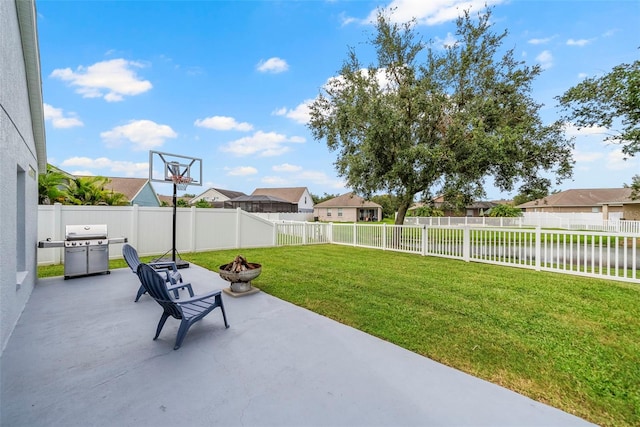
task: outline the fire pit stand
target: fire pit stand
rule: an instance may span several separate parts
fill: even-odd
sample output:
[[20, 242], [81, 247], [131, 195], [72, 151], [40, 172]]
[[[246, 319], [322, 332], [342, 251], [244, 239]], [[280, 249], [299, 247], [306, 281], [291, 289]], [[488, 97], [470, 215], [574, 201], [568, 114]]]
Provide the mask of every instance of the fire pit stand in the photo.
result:
[[251, 286], [251, 280], [257, 278], [261, 273], [261, 264], [249, 263], [244, 262], [245, 268], [240, 271], [234, 271], [232, 267], [237, 263], [237, 262], [226, 264], [219, 266], [219, 274], [221, 278], [229, 282], [231, 287], [222, 289], [224, 292], [232, 296], [240, 296], [249, 295], [260, 291], [258, 289]]

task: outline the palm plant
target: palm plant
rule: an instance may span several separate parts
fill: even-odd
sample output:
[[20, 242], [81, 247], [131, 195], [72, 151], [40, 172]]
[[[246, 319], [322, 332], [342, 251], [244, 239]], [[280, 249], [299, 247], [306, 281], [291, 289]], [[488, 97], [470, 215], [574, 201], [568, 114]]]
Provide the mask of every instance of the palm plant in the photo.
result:
[[67, 191], [69, 180], [67, 176], [48, 167], [46, 173], [38, 175], [39, 204], [48, 205], [55, 203], [64, 203], [68, 195]]
[[100, 176], [87, 176], [85, 177], [76, 177], [70, 180], [68, 192], [68, 203], [78, 205], [110, 205], [109, 200], [116, 200], [121, 201], [125, 195], [117, 196], [113, 196], [118, 193], [110, 192], [103, 187], [110, 182], [108, 178]]

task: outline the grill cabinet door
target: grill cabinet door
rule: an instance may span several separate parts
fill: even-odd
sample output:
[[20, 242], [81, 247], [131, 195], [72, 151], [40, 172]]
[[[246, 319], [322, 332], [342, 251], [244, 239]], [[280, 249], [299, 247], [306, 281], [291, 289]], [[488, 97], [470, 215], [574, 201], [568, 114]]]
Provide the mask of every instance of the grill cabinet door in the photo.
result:
[[90, 274], [94, 273], [105, 272], [108, 270], [109, 252], [109, 245], [95, 245], [93, 246], [88, 246], [89, 250], [88, 255], [88, 273]]
[[87, 246], [81, 247], [69, 247], [65, 248], [64, 272], [64, 276], [67, 277], [80, 275], [87, 274]]

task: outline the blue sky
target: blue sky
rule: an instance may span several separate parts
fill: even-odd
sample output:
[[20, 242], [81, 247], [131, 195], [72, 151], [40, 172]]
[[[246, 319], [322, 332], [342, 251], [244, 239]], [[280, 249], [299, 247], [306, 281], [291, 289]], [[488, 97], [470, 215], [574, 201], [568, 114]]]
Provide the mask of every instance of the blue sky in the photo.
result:
[[[68, 1], [36, 0], [45, 113], [48, 161], [71, 173], [120, 177], [149, 177], [148, 152], [152, 150], [203, 158], [203, 187], [191, 187], [186, 191], [198, 194], [211, 186], [250, 194], [255, 188], [305, 186], [314, 194], [340, 194], [349, 191], [335, 171], [336, 152], [330, 152], [324, 141], [315, 141], [306, 127], [307, 116], [306, 104], [313, 100], [327, 80], [336, 75], [351, 45], [365, 64], [374, 61], [371, 48], [365, 43], [373, 32], [371, 21], [379, 7], [394, 7], [397, 20], [418, 19], [418, 33], [437, 47], [452, 41], [455, 31], [454, 20], [460, 10], [471, 5], [474, 12], [482, 9], [485, 1], [466, 0], [322, 1]], [[494, 32], [510, 31], [502, 46], [514, 49], [516, 58], [545, 68], [534, 84], [533, 98], [545, 105], [540, 114], [547, 123], [558, 118], [555, 98], [587, 76], [603, 75], [616, 65], [638, 60], [640, 50], [640, 1], [513, 1], [487, 0], [493, 9]], [[568, 124], [567, 133], [576, 138], [574, 179], [554, 189], [620, 187], [640, 171], [640, 164], [635, 157], [624, 162], [620, 147], [602, 143], [607, 128], [579, 132]], [[510, 197], [518, 193], [499, 193], [487, 182], [487, 199]], [[171, 185], [153, 184], [161, 194], [171, 194]]]

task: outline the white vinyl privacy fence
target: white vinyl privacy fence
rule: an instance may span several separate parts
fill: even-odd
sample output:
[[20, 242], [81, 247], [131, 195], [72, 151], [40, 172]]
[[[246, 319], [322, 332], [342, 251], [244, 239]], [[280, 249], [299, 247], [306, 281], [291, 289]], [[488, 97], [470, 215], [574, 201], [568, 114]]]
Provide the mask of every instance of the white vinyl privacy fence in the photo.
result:
[[[193, 208], [177, 208], [177, 251], [183, 253], [226, 249], [317, 244], [337, 244], [404, 252], [425, 256], [438, 256], [470, 262], [480, 262], [543, 271], [548, 271], [640, 283], [637, 270], [640, 265], [638, 257], [639, 233], [558, 230], [538, 228], [491, 227], [486, 225], [465, 225], [443, 226], [370, 224], [268, 221], [238, 209], [203, 209]], [[55, 205], [51, 206], [39, 206], [38, 227], [38, 239], [64, 240], [65, 225], [92, 224], [107, 224], [110, 237], [125, 237], [143, 255], [163, 254], [171, 249], [173, 209], [166, 208], [138, 207], [67, 206]], [[64, 248], [38, 249], [38, 264], [56, 264], [63, 262]], [[110, 246], [110, 258], [121, 258], [121, 244], [114, 244]]]
[[[173, 209], [164, 207], [114, 206], [72, 206], [55, 204], [50, 206], [40, 205], [38, 219], [38, 241], [49, 239], [56, 241], [64, 241], [65, 225], [106, 224], [109, 237], [126, 237], [129, 243], [136, 247], [141, 256], [160, 254], [172, 250], [172, 237]], [[237, 209], [202, 209], [192, 208], [176, 208], [176, 250], [181, 253], [225, 249], [274, 246], [276, 237], [273, 223]], [[38, 249], [38, 264], [57, 264], [63, 262], [64, 248]], [[122, 258], [122, 244], [112, 244], [109, 248], [110, 258]]]

